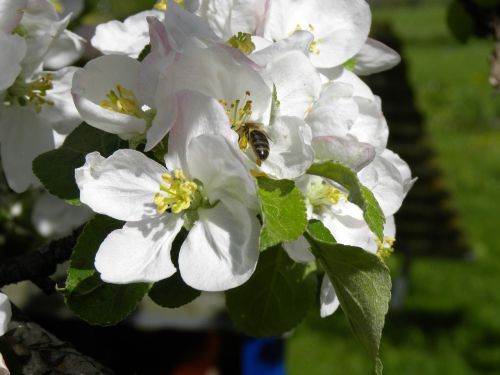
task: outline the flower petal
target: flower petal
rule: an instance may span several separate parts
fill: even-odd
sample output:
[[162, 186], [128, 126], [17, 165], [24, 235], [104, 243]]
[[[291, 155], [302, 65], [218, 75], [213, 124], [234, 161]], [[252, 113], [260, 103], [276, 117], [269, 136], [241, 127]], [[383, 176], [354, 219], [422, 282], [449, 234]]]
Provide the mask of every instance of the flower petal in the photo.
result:
[[255, 215], [240, 203], [231, 199], [225, 199], [211, 209], [199, 209], [199, 219], [194, 225], [181, 248], [179, 256], [179, 270], [184, 281], [194, 288], [207, 291], [222, 291], [236, 287], [247, 281], [255, 270], [259, 253], [258, 244], [260, 225]]
[[331, 282], [326, 274], [325, 274], [323, 278], [321, 287], [320, 296], [320, 314], [322, 318], [332, 315], [338, 308], [340, 304], [338, 298]]
[[9, 35], [0, 30], [0, 45], [2, 52], [0, 55], [0, 69], [1, 73], [0, 78], [0, 92], [10, 87], [14, 82], [21, 71], [21, 62], [26, 53], [26, 44], [24, 39], [17, 35]]
[[161, 218], [126, 223], [123, 228], [111, 232], [103, 242], [98, 250], [95, 261], [95, 267], [100, 272], [102, 280], [109, 283], [122, 284], [138, 282], [155, 282], [169, 277], [177, 271], [171, 260], [170, 252], [173, 241], [181, 229], [184, 221], [177, 215], [168, 215]]
[[314, 256], [310, 250], [310, 245], [306, 239], [301, 235], [296, 241], [292, 242], [283, 242], [283, 248], [287, 253], [290, 258], [296, 262], [301, 263], [308, 263], [315, 260]]
[[397, 52], [384, 44], [374, 39], [368, 38], [365, 44], [354, 58], [355, 60], [355, 65], [354, 72], [358, 75], [368, 75], [384, 71], [390, 69], [398, 64], [401, 60], [401, 58]]
[[104, 214], [123, 221], [137, 221], [157, 215], [154, 197], [160, 188], [162, 174], [167, 172], [164, 167], [140, 152], [128, 149], [117, 151], [107, 159], [101, 156], [97, 151], [87, 155], [85, 165], [75, 170], [75, 176], [80, 192], [80, 200], [92, 208], [95, 212]]
[[39, 183], [32, 170], [32, 163], [34, 158], [47, 151], [54, 149], [54, 141], [53, 132], [49, 124], [42, 118], [28, 108], [15, 106], [7, 107], [4, 106], [0, 114], [0, 146], [2, 164], [9, 186], [15, 191], [19, 193], [25, 191], [30, 185]]
[[2, 293], [0, 293], [0, 336], [4, 335], [7, 330], [8, 323], [10, 322], [12, 313], [10, 301], [6, 295]]

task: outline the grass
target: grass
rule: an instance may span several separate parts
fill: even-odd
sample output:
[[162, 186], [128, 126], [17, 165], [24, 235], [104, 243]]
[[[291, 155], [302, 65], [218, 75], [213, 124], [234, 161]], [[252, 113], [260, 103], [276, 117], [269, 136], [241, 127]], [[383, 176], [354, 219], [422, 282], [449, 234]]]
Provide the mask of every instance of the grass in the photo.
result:
[[[436, 4], [417, 7], [401, 6], [374, 8], [374, 20], [389, 20], [404, 44], [404, 56], [410, 67], [410, 79], [416, 94], [417, 105], [425, 116], [432, 143], [440, 156], [439, 161], [454, 199], [454, 204], [460, 213], [466, 235], [474, 249], [476, 259], [470, 263], [440, 260], [420, 259], [414, 262], [410, 282], [410, 289], [404, 312], [389, 315], [384, 333], [381, 352], [386, 374], [408, 375], [475, 374], [500, 374], [500, 294], [497, 289], [500, 285], [500, 217], [497, 210], [500, 194], [500, 96], [494, 97], [487, 81], [489, 65], [487, 60], [493, 44], [489, 41], [473, 40], [466, 45], [460, 45], [450, 37], [445, 22], [445, 5]], [[288, 341], [287, 358], [291, 375], [370, 374], [371, 369], [368, 357], [351, 336], [343, 315], [339, 312], [330, 318], [322, 320], [314, 313], [298, 328]]]

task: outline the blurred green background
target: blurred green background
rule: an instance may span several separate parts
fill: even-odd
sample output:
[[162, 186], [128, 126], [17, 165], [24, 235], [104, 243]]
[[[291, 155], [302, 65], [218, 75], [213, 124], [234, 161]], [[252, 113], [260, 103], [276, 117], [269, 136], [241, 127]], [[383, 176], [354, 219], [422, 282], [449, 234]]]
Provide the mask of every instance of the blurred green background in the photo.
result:
[[[500, 145], [500, 95], [495, 96], [488, 82], [489, 63], [488, 58], [493, 47], [492, 40], [471, 39], [465, 46], [452, 39], [446, 24], [446, 1], [386, 1], [371, 2], [375, 23], [388, 22], [402, 42], [404, 59], [409, 69], [409, 78], [416, 96], [416, 105], [425, 117], [425, 124], [431, 143], [438, 155], [437, 161], [444, 174], [444, 181], [452, 195], [452, 203], [458, 211], [466, 238], [472, 248], [474, 258], [468, 262], [422, 258], [414, 260], [411, 269], [408, 294], [402, 311], [388, 315], [381, 348], [385, 374], [421, 375], [448, 374], [500, 374], [500, 258]], [[315, 312], [288, 338], [287, 359], [291, 375], [310, 374], [370, 374], [370, 366], [366, 355], [350, 334], [343, 314], [339, 312], [322, 321]], [[400, 261], [395, 255], [391, 261], [391, 270], [396, 277]]]

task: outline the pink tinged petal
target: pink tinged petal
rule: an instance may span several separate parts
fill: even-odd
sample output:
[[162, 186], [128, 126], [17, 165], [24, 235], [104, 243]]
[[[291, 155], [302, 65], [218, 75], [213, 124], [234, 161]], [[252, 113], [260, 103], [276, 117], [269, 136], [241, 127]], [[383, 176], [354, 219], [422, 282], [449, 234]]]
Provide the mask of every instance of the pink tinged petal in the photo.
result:
[[139, 66], [138, 76], [136, 84], [138, 91], [138, 95], [144, 103], [151, 107], [155, 107], [155, 94], [158, 88], [158, 80], [161, 72], [165, 70], [174, 62], [177, 53], [173, 49], [168, 39], [167, 32], [164, 24], [154, 17], [148, 17], [151, 50]]
[[171, 46], [178, 52], [182, 51], [187, 40], [194, 38], [210, 43], [225, 43], [212, 30], [207, 21], [184, 9], [172, 0], [168, 0], [168, 10], [164, 19], [164, 23]]
[[384, 71], [392, 68], [398, 64], [402, 60], [398, 53], [389, 47], [382, 43], [373, 39], [368, 38], [365, 44], [354, 58], [355, 60], [355, 65], [354, 72], [358, 75], [368, 75]]
[[12, 314], [10, 301], [6, 295], [2, 293], [0, 293], [0, 336], [4, 335], [7, 330], [8, 325], [11, 319]]
[[6, 33], [12, 33], [20, 21], [23, 15], [23, 11], [27, 6], [27, 0], [2, 0], [0, 3], [0, 30]]
[[184, 281], [193, 288], [208, 291], [222, 291], [236, 287], [246, 282], [255, 270], [259, 253], [258, 244], [260, 225], [255, 215], [240, 203], [229, 198], [219, 202], [215, 207], [208, 209], [198, 209], [199, 219], [190, 231], [187, 238], [181, 248], [179, 256], [179, 270]]
[[[192, 139], [200, 135], [207, 134], [217, 134], [222, 136], [232, 142], [237, 143], [237, 135], [231, 129], [228, 117], [223, 108], [218, 101], [197, 92], [187, 90], [179, 92], [176, 96], [177, 103], [175, 123], [169, 134], [169, 151], [165, 159], [167, 167], [172, 169], [176, 168], [187, 169], [186, 155], [188, 146]], [[164, 98], [164, 102], [168, 101], [170, 97], [161, 95], [159, 89], [158, 98]], [[158, 109], [158, 115], [163, 117], [163, 110]], [[204, 158], [202, 164], [205, 168], [207, 158]]]
[[2, 164], [9, 186], [15, 191], [19, 193], [24, 191], [31, 185], [38, 185], [38, 180], [34, 175], [32, 171], [32, 162], [36, 157], [45, 152], [54, 149], [54, 140], [52, 130], [49, 124], [42, 118], [34, 113], [30, 108], [13, 106], [11, 107], [3, 107], [0, 116], [0, 147]]
[[315, 152], [315, 159], [321, 161], [326, 161], [330, 160], [342, 163], [347, 166], [356, 171], [360, 170], [370, 163], [375, 157], [375, 151], [374, 147], [366, 143], [359, 142], [354, 139], [327, 136], [319, 137], [313, 138], [312, 145]]
[[0, 55], [0, 92], [10, 87], [14, 82], [21, 71], [21, 62], [26, 53], [26, 44], [24, 39], [17, 35], [9, 35], [0, 30], [0, 45], [2, 52]]
[[248, 169], [242, 153], [233, 146], [224, 138], [219, 135], [205, 134], [192, 139], [188, 146], [187, 159], [188, 170], [190, 175], [194, 178], [199, 179], [203, 184], [204, 190], [208, 197], [211, 203], [230, 197], [242, 203], [247, 207], [251, 209], [257, 209], [258, 205], [256, 197], [256, 191], [255, 182]]
[[72, 91], [74, 102], [84, 121], [97, 128], [120, 136], [125, 139], [145, 133], [146, 123], [144, 119], [106, 109], [99, 104], [106, 99], [106, 95], [112, 90], [116, 90], [116, 85], [120, 85], [128, 90], [134, 90], [140, 62], [126, 56], [112, 55], [99, 57], [87, 63], [83, 69], [79, 69], [74, 75], [73, 82]]
[[103, 242], [98, 250], [95, 261], [95, 267], [100, 272], [102, 280], [109, 283], [120, 284], [139, 282], [155, 282], [169, 277], [175, 273], [176, 269], [171, 260], [170, 252], [173, 241], [181, 229], [184, 221], [177, 215], [169, 215], [162, 218], [149, 219], [138, 222], [127, 222], [123, 228], [111, 232]]
[[303, 119], [314, 102], [320, 96], [321, 88], [321, 80], [314, 67], [303, 53], [299, 51], [291, 51], [278, 58], [267, 65], [265, 73], [265, 77], [270, 85], [275, 84], [280, 105], [280, 115], [285, 116], [295, 116]]
[[340, 304], [338, 298], [331, 282], [326, 274], [325, 274], [322, 281], [320, 295], [320, 314], [322, 318], [332, 315], [338, 308]]
[[155, 193], [160, 192], [161, 176], [168, 171], [164, 167], [140, 152], [128, 149], [117, 151], [106, 159], [96, 152], [87, 155], [85, 165], [75, 170], [75, 176], [80, 192], [80, 200], [98, 213], [104, 214], [119, 220], [128, 221], [138, 221], [150, 217], [158, 216], [154, 202]]
[[283, 248], [287, 253], [290, 258], [296, 262], [301, 263], [308, 263], [315, 260], [314, 256], [310, 250], [310, 246], [306, 239], [302, 235], [296, 241], [292, 242], [283, 242]]
[[[202, 48], [196, 43], [192, 41], [185, 45], [183, 51], [178, 60], [162, 73], [162, 79], [159, 85], [163, 86], [164, 92], [172, 94], [184, 90], [190, 90], [198, 92], [218, 100], [223, 99], [228, 103], [232, 103], [237, 99], [244, 103], [247, 99], [252, 99], [252, 120], [256, 121], [262, 118], [268, 109], [271, 97], [271, 90], [256, 70], [254, 63], [236, 50], [225, 46], [214, 45], [207, 48]], [[250, 97], [245, 96], [250, 91]]]

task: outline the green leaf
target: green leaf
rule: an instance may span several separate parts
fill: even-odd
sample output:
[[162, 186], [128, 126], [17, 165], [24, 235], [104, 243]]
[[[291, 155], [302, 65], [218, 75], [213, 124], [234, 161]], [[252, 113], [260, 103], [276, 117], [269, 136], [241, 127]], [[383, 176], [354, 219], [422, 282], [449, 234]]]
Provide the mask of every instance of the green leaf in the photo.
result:
[[450, 31], [455, 38], [460, 42], [464, 43], [473, 35], [474, 22], [466, 9], [461, 1], [454, 0], [450, 3], [447, 10], [446, 20]]
[[122, 320], [133, 310], [149, 289], [149, 284], [140, 283], [136, 284], [116, 285], [104, 283], [100, 278], [94, 266], [95, 256], [100, 245], [110, 232], [123, 226], [123, 222], [118, 221], [102, 215], [98, 215], [89, 222], [80, 236], [72, 254], [65, 291], [65, 301], [69, 308], [81, 318], [92, 324], [105, 326], [115, 324]]
[[69, 200], [79, 199], [80, 194], [74, 178], [75, 169], [81, 167], [85, 162], [85, 157], [89, 152], [98, 151], [105, 157], [109, 156], [118, 149], [126, 147], [126, 143], [121, 140], [115, 135], [107, 133], [82, 123], [68, 136], [61, 147], [38, 156], [33, 163], [33, 170], [35, 174], [50, 193], [62, 199]]
[[201, 293], [200, 291], [192, 288], [185, 283], [180, 275], [180, 272], [176, 272], [175, 274], [168, 278], [155, 283], [149, 292], [149, 296], [154, 302], [163, 307], [172, 308], [176, 308], [184, 305], [196, 299]]
[[309, 271], [306, 265], [293, 262], [281, 247], [274, 247], [261, 254], [256, 270], [248, 282], [237, 288], [226, 291], [226, 303], [230, 316], [238, 328], [243, 332], [249, 335], [258, 337], [280, 335], [294, 328], [305, 316], [310, 307], [314, 304], [317, 287], [316, 274]]
[[273, 180], [266, 177], [259, 177], [257, 180], [263, 223], [260, 235], [260, 242], [259, 246], [261, 250], [274, 246], [282, 242], [286, 242], [295, 241], [304, 232], [307, 222], [305, 202], [302, 193], [295, 186], [294, 182], [289, 180]]
[[79, 288], [78, 293], [82, 294], [86, 292], [81, 284], [87, 279], [92, 279], [91, 285], [95, 283], [95, 277], [98, 273], [94, 266], [94, 262], [95, 256], [100, 245], [111, 231], [122, 227], [124, 223], [103, 215], [97, 215], [87, 223], [83, 231], [79, 237], [72, 254], [65, 289], [67, 293], [77, 292], [76, 288]]
[[360, 248], [337, 244], [317, 236], [319, 222], [314, 222], [309, 225], [305, 235], [309, 242], [313, 253], [327, 273], [333, 285], [340, 302], [342, 309], [346, 315], [354, 334], [368, 351], [375, 363], [375, 372], [381, 375], [382, 365], [379, 356], [379, 348], [385, 319], [391, 295], [391, 280], [389, 271], [383, 262], [376, 256]]
[[385, 217], [382, 210], [371, 191], [362, 185], [357, 177], [356, 172], [342, 164], [337, 162], [330, 161], [312, 165], [307, 172], [309, 174], [325, 177], [338, 183], [348, 190], [349, 194], [348, 198], [350, 202], [354, 203], [362, 209], [364, 214], [364, 218], [368, 226], [378, 238], [382, 241], [384, 236], [384, 232]]
[[130, 314], [148, 291], [149, 284], [143, 283], [120, 285], [103, 283], [90, 292], [83, 295], [77, 294], [68, 294], [65, 299], [66, 303], [71, 310], [81, 318], [93, 325], [107, 326], [117, 324]]
[[[169, 278], [168, 278], [155, 283], [149, 292], [149, 296], [154, 302], [163, 307], [172, 308], [177, 308], [190, 302], [197, 298], [201, 293], [200, 291], [190, 287], [183, 280], [179, 272], [177, 272]], [[171, 258], [173, 263], [178, 270], [178, 258], [181, 246], [187, 236], [188, 231], [183, 228], [176, 237], [172, 245], [171, 252]]]

